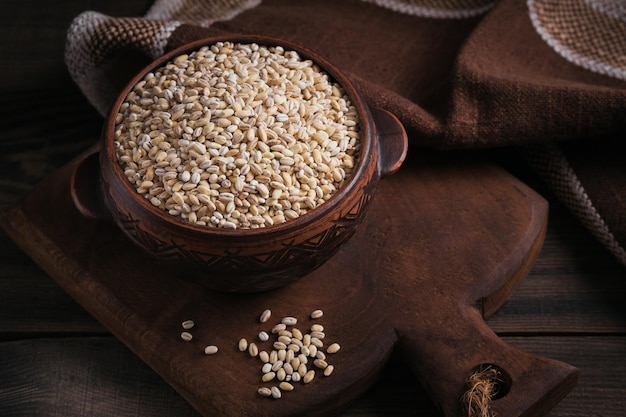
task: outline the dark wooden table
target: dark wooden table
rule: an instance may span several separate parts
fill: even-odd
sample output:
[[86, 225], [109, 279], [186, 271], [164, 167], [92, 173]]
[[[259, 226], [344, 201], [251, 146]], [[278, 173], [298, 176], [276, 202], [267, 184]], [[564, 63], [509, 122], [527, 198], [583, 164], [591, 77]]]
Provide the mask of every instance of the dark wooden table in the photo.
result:
[[[4, 234], [0, 231], [0, 416], [197, 416], [196, 412], [156, 374], [88, 314]], [[581, 370], [578, 386], [547, 415], [623, 417], [626, 406], [626, 269], [610, 256], [524, 167], [517, 162], [510, 150], [503, 149], [487, 154], [496, 163], [502, 164], [546, 197], [551, 204], [548, 231], [544, 246], [528, 276], [508, 301], [487, 323], [508, 343], [533, 353], [568, 362]], [[3, 3], [0, 15], [0, 77], [2, 81], [0, 103], [0, 210], [5, 210], [30, 191], [35, 185], [97, 140], [102, 120], [70, 80], [62, 61], [64, 36], [71, 19], [83, 10], [94, 9], [113, 15], [141, 15], [150, 1], [118, 3], [100, 1], [90, 2], [74, 0], [57, 7], [45, 2], [27, 1]], [[437, 411], [415, 378], [402, 362], [393, 358], [370, 393], [348, 408], [341, 416], [437, 416]]]

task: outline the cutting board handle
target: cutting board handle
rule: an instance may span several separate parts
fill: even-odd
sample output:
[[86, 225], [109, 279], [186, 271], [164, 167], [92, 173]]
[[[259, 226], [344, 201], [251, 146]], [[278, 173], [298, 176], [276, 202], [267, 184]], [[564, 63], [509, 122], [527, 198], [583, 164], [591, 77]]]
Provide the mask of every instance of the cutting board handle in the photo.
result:
[[401, 342], [409, 363], [443, 416], [448, 417], [479, 417], [479, 414], [468, 412], [468, 404], [463, 401], [464, 396], [468, 391], [468, 379], [477, 369], [490, 367], [498, 372], [498, 378], [491, 380], [495, 383], [496, 393], [488, 403], [490, 409], [497, 417], [537, 417], [546, 413], [571, 391], [577, 382], [579, 371], [571, 365], [522, 351], [503, 342], [488, 326], [483, 320], [478, 309], [469, 307], [454, 321], [463, 325], [443, 327], [437, 326], [429, 326], [426, 332], [419, 335], [406, 335]]

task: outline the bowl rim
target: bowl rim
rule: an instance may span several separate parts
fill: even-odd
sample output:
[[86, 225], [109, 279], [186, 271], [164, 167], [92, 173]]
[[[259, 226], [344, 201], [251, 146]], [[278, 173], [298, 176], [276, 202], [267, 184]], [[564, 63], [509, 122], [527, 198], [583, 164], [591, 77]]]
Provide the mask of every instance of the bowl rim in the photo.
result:
[[[118, 94], [105, 120], [102, 137], [104, 151], [100, 156], [108, 158], [115, 178], [132, 200], [144, 210], [167, 224], [182, 228], [186, 233], [199, 234], [198, 236], [233, 237], [283, 234], [304, 229], [328, 215], [344, 197], [358, 187], [359, 181], [369, 163], [378, 164], [371, 156], [377, 151], [372, 118], [369, 107], [354, 85], [343, 72], [317, 53], [293, 42], [270, 36], [226, 34], [206, 37], [192, 41], [169, 51], [144, 66], [124, 87]], [[116, 157], [114, 143], [115, 120], [118, 110], [134, 86], [144, 78], [146, 74], [162, 66], [182, 54], [191, 52], [219, 42], [252, 43], [269, 47], [276, 46], [283, 47], [285, 51], [290, 50], [297, 52], [300, 58], [311, 60], [334, 81], [342, 87], [356, 109], [360, 126], [360, 151], [355, 168], [345, 182], [327, 201], [295, 219], [291, 219], [281, 223], [257, 228], [239, 228], [233, 229], [195, 224], [154, 206], [136, 190], [126, 177]]]

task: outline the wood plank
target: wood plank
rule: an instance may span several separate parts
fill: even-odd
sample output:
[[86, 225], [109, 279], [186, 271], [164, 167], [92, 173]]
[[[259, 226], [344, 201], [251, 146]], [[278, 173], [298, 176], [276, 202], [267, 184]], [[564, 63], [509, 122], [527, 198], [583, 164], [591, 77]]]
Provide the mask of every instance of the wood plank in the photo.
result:
[[14, 91], [37, 90], [58, 86], [59, 81], [65, 85], [70, 85], [71, 81], [63, 60], [67, 30], [75, 17], [86, 10], [92, 10], [114, 16], [141, 16], [153, 2], [152, 0], [115, 1], [99, 0], [90, 1], [80, 0], [69, 0], [53, 4], [36, 0], [2, 1], [2, 13], [0, 13], [0, 39], [7, 40], [0, 43], [0, 74], [2, 74], [2, 89]]
[[562, 205], [554, 202], [551, 207], [548, 231], [542, 250], [529, 274], [501, 309], [488, 320], [489, 325], [499, 334], [576, 333], [626, 333], [626, 271], [622, 265], [592, 237]]
[[[457, 415], [467, 376], [477, 364], [498, 360], [518, 382], [498, 408], [499, 415], [539, 415], [569, 391], [577, 373], [571, 366], [509, 349], [486, 327], [474, 302], [482, 297], [498, 303], [509, 295], [499, 290], [522, 278], [543, 238], [547, 210], [546, 202], [513, 178], [479, 160], [458, 156], [422, 155], [381, 185], [368, 217], [356, 235], [338, 256], [308, 277], [280, 290], [238, 297], [238, 304], [225, 294], [204, 291], [172, 278], [124, 239], [120, 231], [78, 216], [69, 199], [67, 179], [71, 166], [52, 177], [3, 218], [3, 227], [81, 304], [206, 415], [241, 415], [242, 407], [254, 407], [256, 415], [331, 415], [342, 408], [346, 400], [361, 395], [384, 365], [396, 340], [445, 416]], [[289, 395], [297, 399], [276, 410], [255, 395], [259, 382], [246, 377], [234, 384], [232, 379], [222, 377], [235, 371], [242, 376], [251, 372], [232, 351], [237, 341], [231, 334], [257, 334], [250, 319], [268, 305], [285, 315], [295, 305], [312, 310], [321, 306], [330, 313], [323, 323], [341, 335], [342, 353], [332, 361], [342, 371], [334, 374], [332, 384], [313, 383], [315, 396], [298, 391]], [[219, 362], [199, 362], [193, 345], [175, 360], [181, 339], [170, 337], [185, 308], [192, 317], [211, 329], [213, 341], [224, 349]], [[52, 202], [53, 210], [41, 210], [42, 202]], [[320, 293], [319, 288], [333, 288], [337, 290]], [[213, 375], [216, 380], [204, 380], [201, 376]]]
[[0, 340], [39, 337], [43, 335], [72, 335], [81, 334], [88, 335], [108, 333], [101, 324], [90, 315], [47, 275], [3, 233], [0, 234], [0, 302]]
[[566, 361], [578, 367], [581, 371], [578, 386], [545, 417], [581, 417], [596, 416], [611, 417], [623, 416], [626, 409], [626, 336], [621, 336], [578, 337], [574, 336], [554, 337], [517, 337], [505, 338], [509, 343], [527, 351]]
[[[549, 333], [626, 333], [626, 316], [624, 300], [626, 296], [626, 280], [622, 266], [600, 247], [565, 210], [557, 204], [553, 203], [548, 231], [543, 248], [529, 274], [501, 309], [488, 319], [488, 323], [498, 334]], [[0, 232], [0, 261], [3, 266], [0, 271], [0, 316], [7, 318], [0, 323], [0, 331], [26, 333], [69, 331], [88, 334], [101, 333], [104, 329], [42, 271], [2, 232]], [[31, 309], [35, 305], [40, 308]]]
[[[70, 338], [29, 340], [0, 343], [0, 354], [4, 364], [0, 369], [0, 380], [5, 381], [4, 390], [0, 391], [0, 415], [15, 417], [30, 417], [36, 415], [72, 417], [117, 415], [126, 417], [199, 416], [196, 412], [171, 388], [122, 344], [112, 337], [99, 338]], [[506, 342], [530, 352], [575, 363], [582, 370], [579, 385], [565, 398], [544, 417], [586, 417], [590, 416], [621, 417], [626, 406], [626, 363], [623, 356], [626, 351], [626, 336], [588, 337], [553, 336], [547, 337], [521, 337], [505, 338]], [[405, 363], [395, 356], [385, 368], [374, 386], [363, 396], [341, 413], [338, 417], [407, 417], [411, 416], [438, 417], [437, 410]]]
[[0, 95], [0, 113], [13, 116], [3, 122], [3, 128], [0, 132], [0, 210], [4, 210], [28, 193], [34, 186], [99, 139], [102, 121], [102, 117], [91, 107], [76, 86], [71, 86], [65, 89], [51, 89], [32, 92], [6, 92]]
[[32, 339], [0, 343], [0, 355], [3, 359], [0, 374], [3, 382], [0, 391], [0, 415], [15, 417], [25, 416], [68, 417], [102, 417], [109, 416], [132, 417], [164, 417], [168, 416], [197, 417], [197, 413], [166, 383], [122, 344], [112, 337], [98, 338], [80, 338]]
[[[0, 231], [0, 341], [0, 382], [0, 415], [14, 417], [29, 416], [101, 416], [118, 415], [126, 417], [167, 416], [196, 417], [197, 413], [157, 375], [115, 338], [68, 338], [64, 336], [99, 334], [105, 330]], [[626, 407], [625, 375], [626, 323], [623, 302], [626, 297], [624, 270], [593, 240], [567, 212], [550, 198], [552, 204], [547, 236], [543, 249], [529, 275], [509, 300], [487, 323], [510, 344], [526, 351], [571, 363], [582, 370], [578, 386], [545, 417], [622, 416]], [[0, 33], [3, 39], [18, 40], [0, 44], [0, 52], [5, 59], [0, 64], [4, 82], [0, 96], [0, 109], [5, 115], [0, 133], [0, 210], [7, 208], [31, 190], [33, 186], [96, 140], [100, 130], [100, 119], [71, 82], [62, 61], [62, 49], [67, 26], [74, 16], [87, 8], [118, 15], [140, 14], [152, 1], [113, 2], [72, 0], [53, 7], [36, 0], [5, 4], [0, 19]], [[342, 417], [407, 416], [439, 417], [437, 410], [404, 362], [394, 357], [383, 371], [376, 385], [343, 413]], [[36, 339], [42, 336], [63, 335], [60, 339]], [[41, 48], [41, 38], [46, 38], [46, 48]]]

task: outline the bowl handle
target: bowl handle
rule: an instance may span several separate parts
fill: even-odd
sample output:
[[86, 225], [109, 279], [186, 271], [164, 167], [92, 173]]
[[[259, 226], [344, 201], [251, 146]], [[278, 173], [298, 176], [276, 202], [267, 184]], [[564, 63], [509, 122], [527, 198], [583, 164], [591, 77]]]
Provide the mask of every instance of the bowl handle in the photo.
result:
[[370, 109], [376, 129], [379, 149], [379, 169], [381, 177], [392, 174], [398, 170], [404, 161], [408, 150], [408, 139], [407, 134], [402, 124], [396, 116], [386, 110], [378, 108], [372, 108]]
[[98, 147], [92, 147], [77, 157], [73, 171], [70, 177], [70, 194], [75, 206], [81, 214], [88, 218], [99, 220], [110, 220], [111, 216], [103, 199], [100, 177], [100, 168]]

